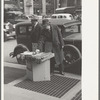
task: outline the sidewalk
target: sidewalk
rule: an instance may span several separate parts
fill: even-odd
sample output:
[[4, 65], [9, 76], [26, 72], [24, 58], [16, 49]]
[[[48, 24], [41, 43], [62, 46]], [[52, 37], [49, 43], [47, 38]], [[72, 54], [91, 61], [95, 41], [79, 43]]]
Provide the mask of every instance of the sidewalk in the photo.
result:
[[[77, 93], [78, 92], [80, 91], [81, 87], [81, 81], [79, 82], [72, 88], [60, 98], [59, 98], [52, 96], [51, 96], [44, 94], [29, 90], [13, 86], [16, 84], [20, 82], [21, 82], [26, 79], [26, 78], [25, 74], [22, 78], [20, 75], [20, 78], [16, 79], [13, 81], [7, 84], [4, 84], [4, 100], [71, 100]], [[9, 68], [13, 68], [22, 70], [26, 70], [26, 66], [22, 65], [9, 63], [5, 62], [4, 65], [4, 67]], [[81, 77], [80, 76], [68, 73], [66, 73], [64, 77], [67, 77], [81, 80]]]

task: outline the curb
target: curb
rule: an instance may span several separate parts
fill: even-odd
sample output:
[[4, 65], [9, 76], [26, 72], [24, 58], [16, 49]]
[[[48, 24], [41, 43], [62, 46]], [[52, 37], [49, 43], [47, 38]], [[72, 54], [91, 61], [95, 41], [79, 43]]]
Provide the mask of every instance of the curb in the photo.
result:
[[26, 69], [26, 65], [16, 64], [12, 63], [4, 62], [4, 67], [10, 67], [22, 69]]

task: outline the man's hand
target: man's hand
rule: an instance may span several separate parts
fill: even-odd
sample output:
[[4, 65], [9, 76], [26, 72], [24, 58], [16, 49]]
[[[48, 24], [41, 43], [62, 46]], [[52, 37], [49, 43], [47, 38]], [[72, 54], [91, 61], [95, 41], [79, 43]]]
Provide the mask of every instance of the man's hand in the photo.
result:
[[65, 46], [62, 46], [62, 50], [64, 47]]
[[36, 54], [40, 53], [40, 50], [38, 49], [36, 49], [35, 53], [36, 51]]

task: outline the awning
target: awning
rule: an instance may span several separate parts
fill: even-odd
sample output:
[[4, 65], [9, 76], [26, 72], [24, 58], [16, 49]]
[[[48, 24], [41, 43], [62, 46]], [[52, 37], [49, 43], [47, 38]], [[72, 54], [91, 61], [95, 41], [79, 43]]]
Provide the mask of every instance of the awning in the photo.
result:
[[70, 6], [72, 7], [67, 7], [57, 8], [55, 12], [58, 13], [68, 13], [73, 14], [74, 13], [76, 8], [74, 7], [76, 6]]
[[18, 10], [18, 7], [16, 5], [12, 4], [6, 4], [4, 5], [4, 9], [8, 10], [6, 9], [11, 10]]

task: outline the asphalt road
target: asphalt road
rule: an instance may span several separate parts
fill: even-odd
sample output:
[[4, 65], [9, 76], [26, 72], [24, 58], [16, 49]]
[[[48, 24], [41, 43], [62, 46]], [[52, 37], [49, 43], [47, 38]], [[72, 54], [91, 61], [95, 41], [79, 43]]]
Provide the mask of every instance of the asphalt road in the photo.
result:
[[11, 58], [9, 55], [14, 49], [17, 44], [16, 40], [12, 38], [10, 38], [10, 39], [4, 42], [4, 49], [3, 47], [4, 51], [3, 49], [4, 53], [4, 58], [3, 56], [4, 62], [14, 63], [18, 63], [17, 62], [16, 58]]

